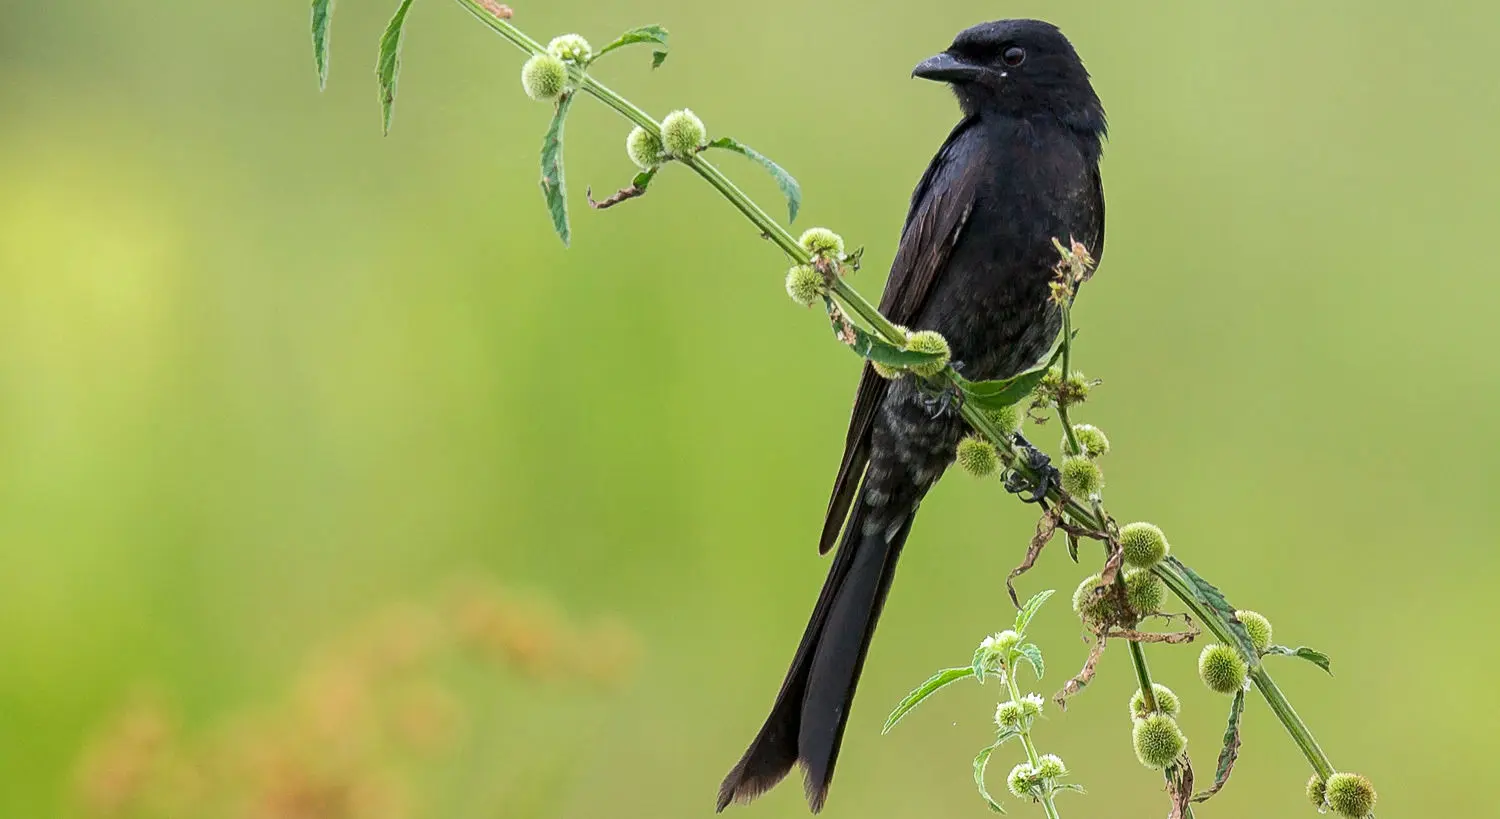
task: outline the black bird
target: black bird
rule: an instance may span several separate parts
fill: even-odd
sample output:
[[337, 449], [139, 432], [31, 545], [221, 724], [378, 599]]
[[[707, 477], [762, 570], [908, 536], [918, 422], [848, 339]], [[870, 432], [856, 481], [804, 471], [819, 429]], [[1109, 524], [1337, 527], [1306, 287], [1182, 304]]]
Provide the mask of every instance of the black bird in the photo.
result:
[[[928, 166], [914, 193], [880, 308], [894, 323], [941, 332], [968, 379], [1006, 378], [1036, 364], [1061, 328], [1061, 311], [1049, 300], [1049, 281], [1058, 256], [1052, 239], [1081, 241], [1097, 260], [1103, 251], [1104, 203], [1098, 165], [1106, 130], [1105, 113], [1074, 48], [1054, 25], [1034, 20], [1006, 20], [979, 24], [960, 33], [948, 49], [916, 66], [913, 76], [949, 83], [964, 115]], [[955, 446], [968, 429], [956, 412], [937, 413], [913, 376], [887, 382], [866, 366], [861, 379], [820, 542], [820, 552], [827, 553], [842, 530], [843, 537], [800, 644], [766, 723], [720, 787], [718, 810], [735, 801], [749, 801], [775, 785], [799, 762], [804, 769], [807, 800], [815, 813], [825, 802], [858, 678], [901, 551], [922, 498], [955, 458]]]

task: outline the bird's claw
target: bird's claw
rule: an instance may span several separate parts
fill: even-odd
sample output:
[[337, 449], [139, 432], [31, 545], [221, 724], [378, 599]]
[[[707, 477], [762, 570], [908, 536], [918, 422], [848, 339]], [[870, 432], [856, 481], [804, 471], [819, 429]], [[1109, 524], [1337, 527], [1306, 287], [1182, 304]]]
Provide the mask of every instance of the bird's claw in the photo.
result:
[[1060, 480], [1060, 473], [1051, 463], [1050, 457], [1029, 443], [1024, 436], [1017, 432], [1012, 435], [1014, 441], [1021, 451], [1021, 456], [1026, 466], [1039, 476], [1034, 484], [1018, 472], [1012, 471], [1007, 474], [1004, 486], [1009, 493], [1021, 495], [1024, 503], [1041, 503], [1052, 487], [1056, 486]]
[[[940, 418], [951, 412], [956, 412], [963, 406], [963, 394], [954, 384], [935, 386], [927, 379], [917, 378], [915, 382], [916, 388], [920, 394], [922, 403], [934, 419]], [[953, 361], [948, 365], [956, 372], [961, 372], [963, 361]]]

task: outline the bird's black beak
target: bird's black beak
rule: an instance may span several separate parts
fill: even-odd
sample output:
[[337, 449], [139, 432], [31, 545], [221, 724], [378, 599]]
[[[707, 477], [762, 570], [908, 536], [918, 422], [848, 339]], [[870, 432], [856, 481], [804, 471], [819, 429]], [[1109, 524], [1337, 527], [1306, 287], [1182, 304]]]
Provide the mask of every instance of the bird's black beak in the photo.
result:
[[984, 69], [959, 59], [946, 51], [924, 60], [913, 69], [912, 76], [931, 80], [949, 82], [962, 82], [976, 80]]

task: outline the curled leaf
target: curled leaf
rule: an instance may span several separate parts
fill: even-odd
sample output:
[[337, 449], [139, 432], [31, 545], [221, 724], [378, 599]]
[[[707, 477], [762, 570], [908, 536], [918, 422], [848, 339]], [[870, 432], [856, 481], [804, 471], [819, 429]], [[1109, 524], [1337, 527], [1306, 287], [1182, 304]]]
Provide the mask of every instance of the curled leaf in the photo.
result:
[[1269, 655], [1291, 656], [1303, 659], [1316, 665], [1332, 676], [1331, 663], [1329, 656], [1318, 650], [1306, 646], [1293, 648], [1279, 645], [1270, 645], [1265, 653]]
[[401, 0], [400, 4], [389, 22], [380, 42], [376, 73], [379, 84], [382, 110], [383, 133], [388, 134], [391, 126], [394, 102], [399, 75], [401, 60], [400, 52], [404, 35], [404, 25], [413, 0]]
[[881, 730], [882, 735], [888, 732], [908, 713], [936, 691], [954, 682], [974, 675], [973, 667], [962, 667], [945, 669], [932, 676], [903, 698], [887, 718]]
[[565, 178], [562, 153], [563, 149], [563, 125], [574, 95], [570, 93], [565, 95], [558, 101], [554, 116], [544, 138], [541, 154], [541, 177], [540, 184], [555, 229], [565, 246], [570, 243], [570, 230], [566, 199]]
[[797, 180], [774, 161], [745, 145], [729, 137], [721, 137], [710, 142], [706, 147], [729, 150], [738, 153], [758, 163], [771, 174], [787, 201], [790, 222], [794, 222], [800, 208], [802, 194]]
[[602, 48], [589, 60], [591, 64], [609, 52], [628, 45], [647, 43], [657, 44], [661, 48], [653, 50], [653, 69], [659, 67], [667, 56], [668, 42], [668, 30], [659, 25], [651, 24], [630, 29]]
[[331, 19], [335, 0], [311, 0], [311, 31], [320, 89], [325, 88], [329, 70], [329, 52], [331, 40]]

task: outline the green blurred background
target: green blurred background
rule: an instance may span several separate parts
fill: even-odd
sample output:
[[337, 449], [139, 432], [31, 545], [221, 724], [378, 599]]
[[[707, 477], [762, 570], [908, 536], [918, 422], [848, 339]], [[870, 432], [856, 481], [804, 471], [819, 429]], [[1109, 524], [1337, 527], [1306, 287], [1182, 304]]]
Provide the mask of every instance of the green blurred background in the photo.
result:
[[[582, 623], [617, 616], [641, 647], [631, 678], [611, 694], [574, 691], [564, 679], [503, 686], [484, 759], [501, 779], [527, 759], [563, 759], [565, 769], [528, 808], [477, 797], [411, 815], [706, 817], [720, 778], [760, 725], [826, 569], [814, 546], [858, 368], [817, 317], [791, 307], [781, 289], [782, 258], [695, 178], [669, 167], [646, 199], [603, 214], [583, 207], [584, 186], [610, 191], [628, 179], [623, 122], [593, 101], [575, 107], [567, 143], [575, 246], [566, 252], [552, 234], [536, 188], [536, 151], [549, 114], [518, 91], [519, 53], [449, 2], [420, 1], [410, 19], [394, 133], [382, 139], [371, 65], [391, 3], [343, 2], [335, 18], [330, 88], [317, 93], [304, 3], [6, 2], [0, 32], [0, 779], [0, 817], [83, 815], [76, 779], [92, 739], [144, 685], [189, 735], [208, 736], [230, 715], [283, 696], [321, 646], [399, 601], [436, 599], [459, 576], [550, 599]], [[683, 104], [796, 172], [807, 194], [802, 224], [830, 224], [868, 251], [858, 286], [875, 297], [914, 181], [957, 115], [944, 89], [907, 78], [910, 67], [974, 21], [1036, 15], [1059, 23], [1083, 53], [1110, 114], [1108, 256], [1078, 308], [1081, 368], [1107, 382], [1081, 414], [1110, 432], [1109, 507], [1163, 525], [1180, 556], [1275, 622], [1279, 641], [1327, 649], [1338, 677], [1286, 660], [1278, 676], [1337, 764], [1375, 779], [1384, 817], [1461, 815], [1493, 809], [1481, 789], [1500, 747], [1484, 683], [1497, 672], [1484, 605], [1499, 564], [1492, 521], [1500, 384], [1495, 268], [1500, 91], [1492, 70], [1493, 5], [1377, 2], [1206, 4], [791, 2], [579, 1], [518, 4], [516, 22], [539, 39], [575, 29], [600, 44], [627, 26], [658, 21], [672, 29], [673, 55], [655, 74], [643, 50], [609, 59], [597, 73], [657, 116]], [[934, 668], [964, 661], [978, 639], [1010, 619], [1001, 583], [1029, 538], [1034, 514], [989, 484], [954, 476], [926, 502], [861, 686], [828, 816], [983, 815], [968, 763], [989, 734], [995, 689], [954, 690], [880, 738], [885, 710]], [[1040, 730], [1091, 793], [1062, 807], [1070, 815], [1163, 816], [1160, 781], [1132, 760], [1124, 707], [1134, 684], [1123, 650], [1112, 650], [1094, 687]], [[1235, 781], [1200, 817], [1312, 816], [1301, 792], [1308, 767], [1260, 702], [1252, 701]], [[1157, 676], [1180, 691], [1200, 777], [1210, 776], [1225, 704], [1193, 681], [1193, 648], [1152, 650]], [[1052, 693], [1086, 653], [1066, 604], [1053, 603], [1039, 619]], [[1022, 587], [1072, 589], [1085, 570], [1050, 552]], [[740, 815], [803, 816], [795, 782]], [[721, 164], [775, 210], [774, 185], [730, 155]]]

